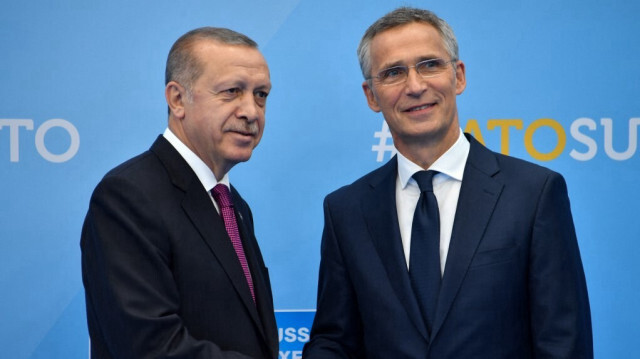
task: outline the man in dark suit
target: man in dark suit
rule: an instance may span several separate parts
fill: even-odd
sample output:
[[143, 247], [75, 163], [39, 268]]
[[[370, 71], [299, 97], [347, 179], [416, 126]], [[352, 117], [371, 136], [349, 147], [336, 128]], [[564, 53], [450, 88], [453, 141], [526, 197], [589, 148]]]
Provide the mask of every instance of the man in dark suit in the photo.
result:
[[271, 87], [268, 67], [255, 42], [244, 35], [223, 28], [199, 28], [184, 35], [173, 45], [167, 60], [165, 94], [169, 109], [168, 128], [153, 144], [149, 150], [110, 171], [97, 186], [92, 196], [81, 237], [82, 267], [92, 358], [277, 358], [278, 342], [269, 277], [254, 234], [252, 215], [247, 204], [229, 183], [228, 172], [237, 163], [248, 160], [261, 138], [265, 121], [266, 99]]
[[592, 337], [587, 291], [564, 178], [551, 170], [489, 151], [469, 135], [461, 133], [455, 98], [466, 88], [465, 65], [459, 60], [457, 43], [450, 27], [433, 13], [421, 9], [399, 8], [381, 18], [367, 30], [357, 51], [365, 80], [362, 86], [371, 110], [383, 113], [398, 152], [387, 164], [327, 196], [324, 203], [325, 223], [322, 240], [317, 310], [309, 341], [304, 348], [303, 358], [455, 358], [517, 359], [536, 358], [593, 358]]

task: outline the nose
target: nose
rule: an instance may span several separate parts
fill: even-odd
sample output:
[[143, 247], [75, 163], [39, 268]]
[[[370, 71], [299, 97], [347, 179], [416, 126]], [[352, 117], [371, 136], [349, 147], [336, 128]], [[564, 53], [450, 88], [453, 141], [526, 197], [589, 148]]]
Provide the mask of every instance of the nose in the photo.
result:
[[406, 93], [409, 95], [419, 95], [427, 90], [427, 80], [420, 75], [414, 67], [410, 67], [408, 71], [406, 83], [405, 82]]
[[262, 110], [256, 102], [253, 93], [249, 92], [244, 92], [239, 101], [237, 110], [236, 111], [236, 115], [238, 118], [246, 120], [248, 122], [253, 122], [259, 119], [260, 113]]

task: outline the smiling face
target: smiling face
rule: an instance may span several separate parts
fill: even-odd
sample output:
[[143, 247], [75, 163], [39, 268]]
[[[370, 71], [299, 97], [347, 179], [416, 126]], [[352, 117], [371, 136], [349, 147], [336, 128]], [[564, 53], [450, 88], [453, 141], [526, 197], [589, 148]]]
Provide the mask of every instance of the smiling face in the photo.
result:
[[262, 137], [265, 121], [266, 100], [271, 87], [269, 72], [266, 62], [257, 49], [241, 45], [230, 45], [210, 40], [200, 40], [195, 43], [192, 50], [202, 69], [202, 73], [189, 90], [174, 81], [168, 82], [165, 92], [170, 109], [169, 127], [178, 138], [208, 165], [219, 181], [236, 163], [247, 161]]
[[[369, 106], [373, 111], [382, 113], [389, 126], [396, 148], [405, 156], [417, 164], [430, 164], [447, 150], [459, 137], [459, 127], [456, 100], [456, 96], [462, 93], [466, 85], [464, 65], [461, 61], [456, 61], [443, 72], [433, 77], [423, 78], [413, 68], [409, 69], [407, 80], [398, 84], [383, 86], [374, 78], [362, 84]], [[438, 31], [431, 25], [419, 22], [413, 22], [381, 32], [372, 39], [370, 47], [371, 75], [374, 76], [383, 70], [397, 65], [412, 66], [421, 61], [438, 58], [448, 61], [452, 60]], [[430, 154], [430, 159], [421, 158], [426, 149]]]

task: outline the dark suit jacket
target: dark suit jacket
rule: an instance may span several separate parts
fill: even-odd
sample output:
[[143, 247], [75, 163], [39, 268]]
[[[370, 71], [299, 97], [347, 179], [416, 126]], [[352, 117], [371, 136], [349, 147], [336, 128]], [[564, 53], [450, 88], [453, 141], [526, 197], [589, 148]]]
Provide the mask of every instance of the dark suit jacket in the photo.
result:
[[491, 152], [468, 135], [471, 146], [464, 173], [436, 315], [432, 332], [428, 333], [411, 287], [401, 242], [395, 200], [397, 162], [394, 158], [382, 167], [327, 196], [324, 204], [325, 224], [322, 241], [317, 311], [309, 341], [304, 350], [304, 359], [331, 358], [446, 358], [461, 359], [592, 358], [592, 336], [587, 291], [564, 179], [559, 174], [530, 163]]
[[269, 278], [253, 230], [252, 216], [249, 207], [232, 187], [232, 192], [239, 228], [254, 284], [256, 300], [254, 304], [242, 270], [223, 223], [208, 194], [188, 164], [165, 138], [160, 136], [148, 151], [118, 166], [105, 176], [94, 191], [83, 228], [81, 241], [83, 282], [85, 287], [88, 325], [91, 341], [92, 358], [277, 358], [278, 342]]

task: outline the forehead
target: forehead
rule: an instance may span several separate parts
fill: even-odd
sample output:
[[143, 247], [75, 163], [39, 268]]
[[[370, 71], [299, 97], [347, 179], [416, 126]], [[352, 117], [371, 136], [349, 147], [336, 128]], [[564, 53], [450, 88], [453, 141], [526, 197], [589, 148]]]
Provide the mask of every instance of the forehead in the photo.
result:
[[201, 40], [194, 43], [192, 51], [198, 62], [202, 68], [202, 73], [201, 77], [214, 77], [218, 79], [243, 77], [250, 80], [261, 81], [269, 81], [269, 70], [266, 61], [258, 49], [252, 47], [241, 45], [232, 45], [210, 40]]
[[433, 57], [439, 57], [446, 58], [447, 54], [446, 47], [441, 35], [435, 27], [427, 23], [419, 22], [414, 22], [403, 25], [386, 30], [378, 34], [372, 39], [370, 47], [370, 54], [373, 70], [383, 68], [391, 64], [412, 64], [422, 59]]

